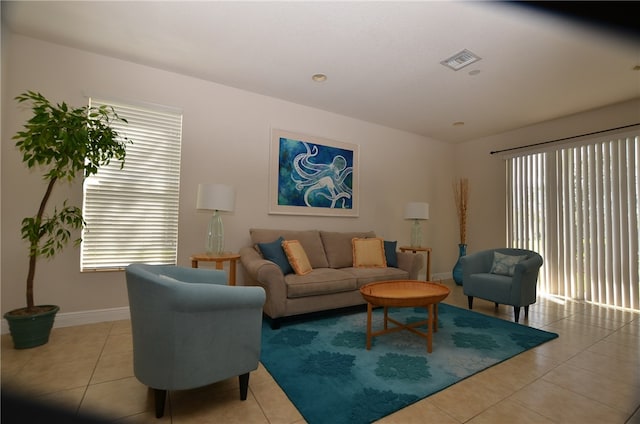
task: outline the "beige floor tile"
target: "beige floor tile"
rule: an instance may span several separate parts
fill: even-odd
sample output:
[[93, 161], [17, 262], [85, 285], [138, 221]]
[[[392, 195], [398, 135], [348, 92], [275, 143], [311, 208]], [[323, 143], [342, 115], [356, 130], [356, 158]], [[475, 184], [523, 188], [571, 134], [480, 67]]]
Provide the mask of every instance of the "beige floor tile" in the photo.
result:
[[553, 421], [534, 411], [509, 399], [505, 399], [484, 411], [467, 422], [467, 424], [490, 424], [507, 423], [530, 424], [553, 424]]
[[121, 333], [111, 334], [107, 337], [106, 342], [104, 346], [103, 354], [108, 355], [116, 353], [131, 352], [133, 351], [133, 345], [131, 333]]
[[627, 324], [626, 326], [615, 332], [607, 337], [604, 341], [611, 343], [615, 343], [620, 345], [626, 347], [637, 350], [640, 349], [640, 333], [634, 330], [630, 331], [633, 327]]
[[304, 422], [302, 415], [294, 406], [280, 387], [275, 381], [271, 380], [256, 384], [250, 384], [250, 390], [254, 396], [270, 423], [278, 423], [283, 424]]
[[574, 343], [578, 342], [582, 342], [582, 345], [588, 345], [603, 339], [613, 334], [616, 330], [591, 325], [585, 322], [572, 320], [570, 316], [569, 318], [558, 320], [542, 328], [544, 330], [556, 333], [563, 337], [565, 340], [569, 340]]
[[123, 352], [101, 355], [92, 376], [90, 384], [93, 384], [130, 377], [134, 377], [133, 366], [133, 355], [131, 350], [127, 352]]
[[612, 315], [584, 314], [575, 314], [566, 319], [571, 321], [575, 321], [585, 325], [613, 330], [617, 330], [624, 326], [627, 321], [621, 321], [622, 317], [618, 317], [621, 319], [615, 319], [616, 316]]
[[222, 390], [220, 385], [213, 385], [193, 390], [171, 392], [170, 396], [172, 423], [177, 424], [192, 424], [222, 423], [235, 424], [254, 423], [259, 424], [263, 423], [268, 424], [269, 422], [264, 415], [254, 396], [250, 392], [244, 402], [240, 400], [238, 388], [231, 388], [227, 385], [227, 390]]
[[80, 413], [95, 414], [109, 420], [114, 420], [149, 411], [153, 411], [153, 397], [148, 388], [140, 383], [133, 377], [127, 378], [88, 386], [85, 396], [80, 408]]
[[448, 415], [426, 399], [415, 403], [390, 415], [389, 415], [375, 422], [378, 424], [421, 424], [426, 423], [451, 424], [459, 424], [461, 422]]
[[[634, 412], [640, 402], [640, 381], [636, 381], [636, 384], [631, 384], [623, 383], [609, 377], [605, 374], [592, 372], [588, 370], [577, 368], [567, 364], [563, 364], [546, 374], [543, 378], [543, 380], [584, 396], [609, 406], [613, 408], [630, 414]], [[591, 384], [595, 381], [599, 382], [597, 385]]]
[[569, 365], [588, 371], [590, 371], [604, 378], [609, 378], [624, 383], [633, 385], [640, 381], [640, 372], [639, 359], [631, 360], [623, 360], [620, 358], [611, 359], [605, 355], [598, 354], [589, 350], [584, 350], [566, 362]]
[[624, 423], [628, 415], [603, 404], [546, 381], [538, 380], [512, 395], [509, 399], [527, 408], [536, 412], [555, 422], [562, 423], [579, 423], [583, 424], [596, 423]]
[[80, 361], [55, 363], [47, 362], [36, 362], [32, 360], [18, 373], [14, 375], [10, 383], [33, 396], [37, 395], [46, 394], [58, 391], [87, 386], [96, 364], [96, 359]]
[[171, 423], [172, 419], [171, 415], [167, 413], [161, 418], [156, 418], [154, 411], [148, 411], [146, 412], [132, 415], [115, 420], [112, 421], [112, 423], [117, 424], [164, 424]]
[[491, 386], [488, 386], [471, 377], [444, 390], [431, 396], [429, 401], [450, 416], [459, 421], [465, 422], [485, 410], [499, 402], [504, 398], [504, 392]]
[[13, 342], [9, 339], [7, 342], [5, 336], [2, 337], [2, 348], [0, 352], [0, 368], [3, 377], [17, 373], [22, 369], [33, 356], [33, 349], [14, 349]]
[[110, 335], [121, 334], [127, 334], [131, 335], [131, 325], [130, 320], [126, 319], [128, 320], [112, 321], [112, 326], [109, 332]]
[[39, 396], [34, 399], [56, 407], [65, 409], [70, 411], [77, 412], [85, 394], [86, 387], [80, 387], [78, 388], [58, 391], [45, 395]]
[[104, 341], [95, 340], [91, 342], [86, 342], [76, 343], [72, 342], [64, 343], [59, 342], [45, 345], [42, 349], [35, 350], [30, 362], [44, 362], [57, 364], [62, 363], [75, 362], [94, 361], [94, 365], [104, 346]]
[[505, 397], [531, 383], [558, 365], [553, 359], [540, 354], [537, 354], [535, 350], [530, 350], [509, 360], [488, 369], [472, 377], [474, 383], [477, 382], [490, 387], [502, 396]]
[[640, 349], [640, 339], [630, 335], [620, 335], [618, 336], [612, 335], [586, 349], [590, 352], [604, 356], [608, 358], [612, 361], [635, 362], [637, 361]]
[[91, 344], [97, 342], [103, 342], [108, 334], [112, 326], [111, 322], [100, 323], [60, 328], [54, 328], [51, 333], [49, 345], [66, 345], [70, 344], [74, 345], [83, 346], [86, 344]]
[[251, 386], [256, 384], [260, 384], [266, 382], [273, 382], [273, 378], [263, 364], [259, 362], [258, 369], [251, 372], [250, 377], [249, 385]]

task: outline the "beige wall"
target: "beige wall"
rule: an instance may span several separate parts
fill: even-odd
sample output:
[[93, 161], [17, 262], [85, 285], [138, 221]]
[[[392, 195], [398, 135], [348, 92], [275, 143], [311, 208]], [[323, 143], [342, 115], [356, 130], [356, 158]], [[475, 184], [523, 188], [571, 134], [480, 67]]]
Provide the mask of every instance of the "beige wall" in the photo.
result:
[[[28, 112], [18, 108], [12, 98], [26, 89], [38, 90], [51, 99], [77, 105], [86, 104], [88, 94], [182, 108], [184, 114], [182, 153], [178, 264], [188, 266], [190, 254], [201, 251], [208, 217], [195, 211], [195, 191], [199, 182], [221, 182], [233, 185], [237, 190], [236, 212], [224, 216], [227, 250], [237, 250], [248, 243], [248, 229], [252, 227], [343, 230], [375, 230], [380, 236], [408, 244], [411, 224], [402, 219], [403, 205], [410, 200], [430, 202], [430, 220], [424, 224], [424, 243], [434, 248], [432, 273], [450, 273], [457, 256], [458, 233], [451, 184], [455, 176], [466, 176], [470, 179], [469, 252], [505, 243], [505, 170], [503, 160], [488, 153], [493, 150], [578, 134], [640, 120], [640, 100], [461, 144], [454, 145], [193, 78], [58, 46], [3, 32], [1, 188], [1, 278], [2, 312], [24, 305], [24, 283], [27, 267], [26, 246], [18, 234], [22, 217], [34, 214], [44, 189], [39, 173], [26, 171], [11, 138], [28, 117]], [[279, 128], [360, 145], [360, 216], [356, 218], [335, 218], [268, 215], [268, 157], [271, 128]], [[114, 308], [128, 306], [123, 272], [79, 273], [79, 249], [70, 247], [52, 261], [40, 260], [36, 280], [36, 302], [59, 304], [63, 313]], [[68, 197], [81, 204], [81, 184], [71, 186], [57, 186], [53, 201]]]
[[[454, 148], [446, 143], [197, 79], [50, 44], [16, 35], [5, 34], [3, 63], [4, 67], [2, 145], [2, 269], [2, 312], [23, 306], [27, 265], [26, 246], [18, 234], [22, 217], [34, 214], [44, 189], [39, 173], [26, 171], [11, 139], [28, 117], [28, 111], [19, 109], [12, 99], [26, 89], [38, 90], [51, 99], [81, 106], [87, 102], [86, 95], [99, 95], [176, 107], [184, 110], [178, 256], [180, 265], [189, 265], [189, 255], [202, 250], [208, 216], [195, 212], [195, 192], [199, 182], [218, 182], [232, 184], [237, 190], [236, 212], [224, 216], [227, 249], [236, 251], [249, 242], [248, 231], [251, 226], [274, 228], [313, 228], [333, 230], [374, 230], [381, 236], [405, 244], [409, 242], [410, 224], [402, 218], [404, 204], [409, 201], [428, 201], [431, 205], [431, 220], [425, 224], [424, 240], [434, 247], [451, 245], [455, 221], [449, 186], [442, 182], [452, 180]], [[356, 218], [282, 216], [268, 215], [268, 159], [271, 128], [279, 128], [360, 145], [360, 216]], [[70, 247], [52, 261], [39, 260], [36, 279], [36, 302], [59, 304], [63, 313], [128, 306], [123, 272], [79, 273], [79, 249]], [[435, 248], [433, 272], [448, 272], [455, 257], [455, 250]], [[82, 193], [80, 183], [70, 186], [60, 186], [55, 189], [53, 201], [68, 197], [81, 205]]]
[[554, 120], [457, 145], [455, 155], [458, 172], [469, 178], [470, 192], [467, 242], [468, 253], [506, 244], [506, 171], [504, 159], [499, 155], [491, 155], [490, 152], [508, 148], [554, 140], [632, 124], [640, 123], [640, 99], [634, 100]]

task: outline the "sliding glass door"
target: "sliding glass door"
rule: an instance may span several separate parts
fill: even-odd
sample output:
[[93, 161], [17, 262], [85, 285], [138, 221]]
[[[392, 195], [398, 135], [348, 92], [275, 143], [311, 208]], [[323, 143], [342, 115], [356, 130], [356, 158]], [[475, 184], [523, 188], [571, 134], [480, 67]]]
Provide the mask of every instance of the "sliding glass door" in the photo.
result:
[[583, 140], [578, 144], [524, 154], [507, 158], [507, 209], [508, 241], [511, 246], [539, 251], [545, 261], [539, 281], [540, 291], [566, 298], [583, 300], [599, 304], [640, 311], [640, 256], [638, 244], [640, 229], [639, 135], [637, 131], [602, 140]]

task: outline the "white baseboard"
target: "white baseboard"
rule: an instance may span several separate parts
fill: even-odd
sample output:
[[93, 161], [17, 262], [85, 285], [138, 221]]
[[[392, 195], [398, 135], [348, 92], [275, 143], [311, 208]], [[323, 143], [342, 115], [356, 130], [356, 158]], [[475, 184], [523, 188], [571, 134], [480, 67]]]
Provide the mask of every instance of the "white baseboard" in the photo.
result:
[[444, 272], [446, 273], [442, 273], [432, 274], [431, 279], [433, 281], [439, 281], [451, 279], [453, 278], [451, 272]]
[[[58, 328], [103, 322], [123, 320], [129, 319], [130, 317], [129, 307], [121, 307], [119, 308], [85, 311], [78, 312], [62, 313], [56, 314], [53, 328]], [[6, 320], [2, 320], [1, 334], [9, 334], [9, 329], [8, 324]]]

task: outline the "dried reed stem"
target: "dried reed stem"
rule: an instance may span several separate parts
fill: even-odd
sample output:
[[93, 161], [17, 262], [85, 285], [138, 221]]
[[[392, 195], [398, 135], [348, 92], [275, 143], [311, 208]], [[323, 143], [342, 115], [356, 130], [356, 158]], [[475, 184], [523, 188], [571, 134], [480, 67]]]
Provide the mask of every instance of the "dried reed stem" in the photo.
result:
[[468, 178], [462, 178], [453, 183], [453, 188], [459, 225], [460, 244], [466, 244], [466, 229], [468, 205]]

